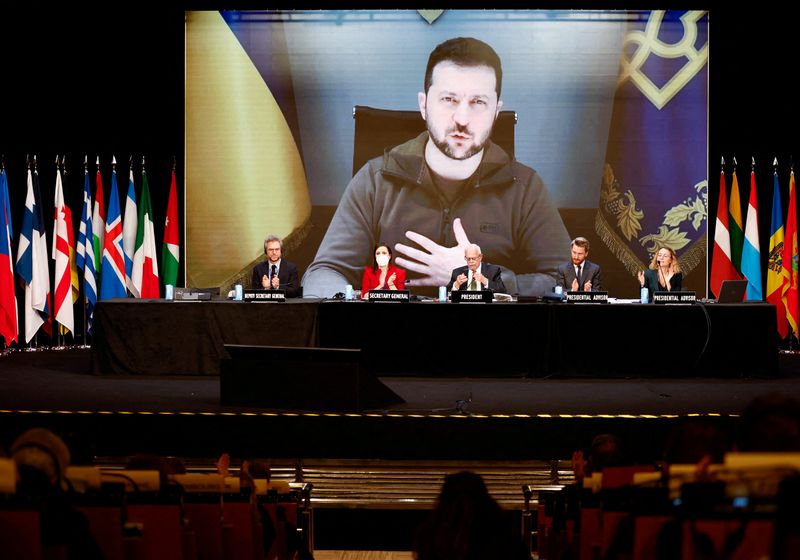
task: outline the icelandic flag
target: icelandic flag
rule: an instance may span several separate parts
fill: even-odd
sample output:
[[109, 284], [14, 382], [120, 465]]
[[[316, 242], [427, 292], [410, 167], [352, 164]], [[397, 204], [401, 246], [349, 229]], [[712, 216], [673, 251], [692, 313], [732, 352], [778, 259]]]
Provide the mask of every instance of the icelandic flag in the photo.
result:
[[133, 260], [135, 250], [137, 235], [137, 205], [132, 168], [129, 169], [129, 182], [123, 222], [123, 245], [125, 268], [126, 286], [133, 294], [133, 285], [131, 277], [132, 276]]
[[758, 208], [755, 173], [751, 170], [750, 193], [745, 227], [741, 266], [743, 276], [748, 280], [746, 298], [750, 300], [763, 300], [763, 296], [760, 260], [760, 249], [758, 223]]
[[105, 230], [100, 287], [100, 301], [115, 298], [124, 298], [127, 294], [125, 284], [125, 267], [122, 244], [123, 230], [117, 183], [116, 169], [112, 173], [112, 184]]
[[0, 335], [5, 341], [6, 346], [18, 340], [18, 325], [17, 306], [13, 274], [13, 263], [11, 251], [11, 240], [13, 236], [8, 187], [5, 169], [0, 169]]

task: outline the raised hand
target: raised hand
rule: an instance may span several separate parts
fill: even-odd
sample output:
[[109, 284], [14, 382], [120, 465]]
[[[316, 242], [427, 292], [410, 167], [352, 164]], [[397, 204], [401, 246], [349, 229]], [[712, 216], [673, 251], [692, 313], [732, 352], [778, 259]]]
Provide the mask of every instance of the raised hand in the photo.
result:
[[424, 236], [412, 231], [406, 232], [406, 237], [419, 246], [423, 250], [399, 243], [395, 245], [394, 250], [408, 258], [398, 257], [396, 261], [397, 265], [408, 270], [419, 273], [423, 277], [413, 280], [413, 285], [420, 286], [439, 286], [446, 285], [449, 281], [453, 270], [465, 264], [464, 257], [465, 248], [470, 243], [459, 217], [453, 220], [453, 230], [457, 245], [450, 247], [444, 247]]

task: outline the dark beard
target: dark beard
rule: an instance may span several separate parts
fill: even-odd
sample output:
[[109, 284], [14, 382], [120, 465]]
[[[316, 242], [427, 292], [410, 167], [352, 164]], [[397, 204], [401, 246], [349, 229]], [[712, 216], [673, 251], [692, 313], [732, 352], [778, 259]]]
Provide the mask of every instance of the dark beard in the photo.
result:
[[462, 155], [458, 156], [453, 152], [449, 144], [445, 141], [440, 141], [439, 139], [435, 138], [429, 134], [429, 136], [435, 145], [439, 150], [450, 158], [456, 160], [466, 160], [478, 153], [484, 148], [483, 144], [473, 144], [473, 146]]
[[[466, 132], [468, 129], [457, 126], [454, 128], [448, 129], [445, 133], [444, 140], [436, 139], [429, 129], [429, 137], [440, 151], [452, 159], [461, 161], [466, 160], [475, 155], [484, 149], [486, 141], [479, 143], [474, 143], [472, 147], [461, 156], [457, 156], [446, 141], [447, 136], [453, 132]], [[488, 140], [491, 136], [491, 129], [485, 139]]]

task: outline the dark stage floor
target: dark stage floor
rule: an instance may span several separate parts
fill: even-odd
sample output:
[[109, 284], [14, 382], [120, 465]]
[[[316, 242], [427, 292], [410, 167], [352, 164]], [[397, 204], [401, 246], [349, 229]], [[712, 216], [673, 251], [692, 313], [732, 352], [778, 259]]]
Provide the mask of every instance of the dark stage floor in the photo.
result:
[[[209, 455], [239, 447], [244, 454], [261, 453], [274, 456], [404, 458], [409, 457], [508, 458], [563, 459], [599, 431], [615, 431], [649, 439], [643, 449], [655, 452], [661, 436], [677, 421], [690, 415], [711, 415], [731, 424], [747, 403], [760, 394], [780, 393], [800, 399], [800, 369], [795, 356], [782, 356], [780, 377], [769, 379], [650, 379], [511, 379], [391, 377], [380, 380], [406, 401], [389, 409], [340, 414], [220, 406], [218, 377], [132, 377], [91, 375], [90, 352], [85, 350], [18, 352], [0, 358], [0, 409], [6, 446], [15, 429], [36, 423], [95, 434], [88, 445], [94, 454], [128, 454], [143, 447], [163, 453]], [[279, 436], [262, 438], [271, 432]]]

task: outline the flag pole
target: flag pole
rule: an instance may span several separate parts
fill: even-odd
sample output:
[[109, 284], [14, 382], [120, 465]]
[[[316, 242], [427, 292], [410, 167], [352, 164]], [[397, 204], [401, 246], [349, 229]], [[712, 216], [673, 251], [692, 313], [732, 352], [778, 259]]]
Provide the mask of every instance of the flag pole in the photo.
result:
[[[4, 356], [11, 353], [13, 350], [8, 342], [3, 337], [3, 346], [0, 350], [0, 356]], [[4, 172], [4, 154], [0, 154], [0, 173]], [[2, 225], [5, 227], [5, 224]], [[11, 255], [8, 256], [11, 258]]]
[[[66, 345], [67, 335], [68, 334], [64, 333], [65, 347], [71, 349], [75, 347], [76, 338], [74, 330], [75, 329], [74, 320], [74, 304], [72, 300], [72, 279], [71, 275], [73, 255], [68, 251], [69, 258], [68, 262], [68, 266], [70, 282], [70, 287], [67, 300], [69, 305], [72, 305], [73, 313], [73, 329], [70, 333], [72, 337], [72, 344]], [[64, 154], [61, 158], [62, 180], [62, 190], [66, 192], [67, 172], [65, 164], [66, 155]], [[72, 230], [73, 226], [71, 219], [66, 222], [69, 237], [69, 231]], [[65, 195], [65, 201], [64, 199], [65, 208], [68, 208]]]
[[[790, 328], [789, 342], [789, 346], [787, 352], [787, 353], [794, 354], [799, 353], [794, 348], [794, 339], [798, 334], [792, 331], [794, 330]], [[794, 171], [793, 162], [793, 156], [790, 156], [790, 189], [791, 187], [791, 175]], [[788, 210], [791, 211], [791, 206]]]
[[[53, 320], [53, 328], [56, 330], [55, 335], [55, 346], [51, 349], [58, 350], [64, 350], [64, 342], [63, 333], [60, 325], [57, 320]], [[60, 172], [59, 165], [59, 155], [57, 154], [55, 158], [55, 163], [57, 178]], [[56, 207], [56, 214], [55, 218], [56, 222], [55, 226], [57, 230], [58, 215], [59, 209]], [[58, 278], [54, 278], [53, 286], [55, 287], [58, 282]], [[56, 235], [52, 241], [54, 247], [57, 242]], [[55, 315], [55, 306], [52, 311]], [[55, 294], [56, 289], [53, 289], [53, 294]], [[62, 184], [62, 193], [63, 191], [63, 182]], [[53, 254], [55, 256], [55, 248]]]
[[[38, 328], [32, 339], [29, 346], [29, 351], [33, 352], [38, 351], [38, 340], [39, 330]], [[36, 156], [34, 153], [33, 158], [33, 168], [32, 173], [36, 173]], [[30, 168], [30, 161], [29, 163], [29, 170]]]
[[[78, 348], [87, 348], [87, 306], [85, 290], [82, 284], [81, 291], [84, 293], [83, 304], [83, 310], [84, 312], [82, 324], [82, 338], [83, 344]], [[84, 167], [85, 177], [88, 173], [88, 154], [85, 154], [84, 163]], [[82, 276], [84, 280], [83, 284], [85, 284], [85, 263], [82, 272]], [[87, 210], [91, 212], [91, 207]], [[81, 216], [81, 220], [83, 220], [83, 216]], [[86, 243], [86, 240], [83, 241]]]
[[[789, 334], [789, 348], [785, 348], [786, 343], [787, 343], [785, 338], [781, 339], [781, 346], [785, 347], [778, 351], [781, 353], [791, 351], [791, 329], [789, 329], [790, 333]], [[776, 178], [778, 174], [778, 161], [776, 155], [773, 160], [773, 173]], [[785, 313], [785, 308], [784, 311]]]
[[[35, 335], [33, 340], [25, 342], [25, 346], [22, 350], [26, 352], [30, 352], [34, 351]], [[26, 153], [26, 169], [29, 173], [31, 169], [31, 155]], [[26, 317], [26, 329], [27, 327], [27, 315]], [[26, 336], [26, 332], [25, 334], [22, 336]]]

